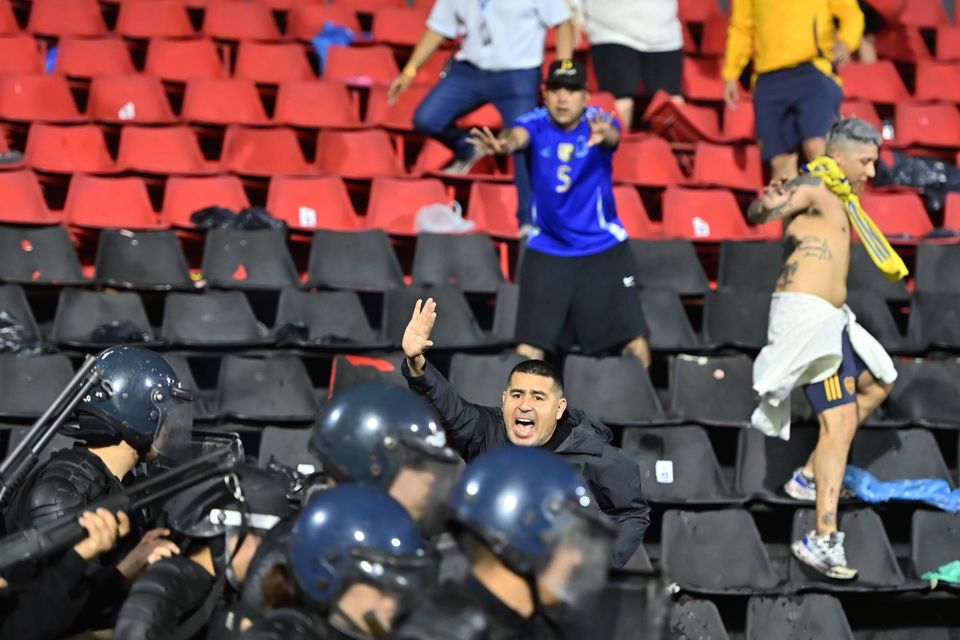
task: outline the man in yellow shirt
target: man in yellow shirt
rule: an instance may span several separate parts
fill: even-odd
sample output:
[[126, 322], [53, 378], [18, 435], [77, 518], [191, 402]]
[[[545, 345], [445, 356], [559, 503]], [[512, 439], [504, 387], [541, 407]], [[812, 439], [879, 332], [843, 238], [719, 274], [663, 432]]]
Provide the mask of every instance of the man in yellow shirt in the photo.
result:
[[773, 179], [796, 177], [798, 172], [797, 151], [801, 148], [806, 159], [811, 160], [823, 154], [825, 149], [825, 135], [837, 115], [843, 95], [835, 67], [847, 62], [860, 43], [864, 27], [864, 17], [856, 0], [806, 0], [802, 2], [779, 0], [732, 0], [730, 22], [723, 71], [725, 101], [731, 109], [736, 109], [739, 96], [739, 77], [752, 58], [756, 131], [763, 160], [770, 162]]

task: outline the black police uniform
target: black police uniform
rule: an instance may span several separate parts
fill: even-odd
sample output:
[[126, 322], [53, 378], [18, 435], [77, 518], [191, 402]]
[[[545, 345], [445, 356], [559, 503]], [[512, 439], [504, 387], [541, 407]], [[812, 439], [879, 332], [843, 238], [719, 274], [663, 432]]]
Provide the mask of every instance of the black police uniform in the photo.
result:
[[[100, 458], [81, 445], [55, 452], [47, 462], [34, 470], [25, 483], [13, 496], [5, 518], [8, 531], [22, 530], [66, 517], [78, 517], [87, 505], [122, 491], [125, 487], [109, 470]], [[7, 576], [14, 588], [33, 589], [34, 595], [41, 596], [34, 581], [50, 570], [71, 576], [82, 575], [71, 591], [86, 592], [82, 605], [69, 617], [70, 604], [56, 615], [59, 629], [73, 631], [110, 626], [125, 595], [122, 576], [116, 567], [117, 562], [137, 544], [143, 529], [141, 514], [130, 513], [131, 534], [118, 541], [118, 549], [90, 561], [84, 561], [71, 550], [56, 560], [47, 563], [15, 566]], [[57, 602], [54, 592], [50, 592], [49, 606]], [[55, 624], [49, 620], [40, 624]], [[67, 603], [78, 601], [72, 597]], [[83, 564], [81, 572], [78, 562]]]
[[456, 583], [446, 583], [422, 604], [388, 636], [393, 640], [552, 640], [559, 637], [551, 625], [539, 615], [528, 618], [523, 617], [502, 602], [471, 575]]
[[[649, 507], [641, 492], [640, 470], [636, 462], [618, 448], [610, 444], [612, 434], [608, 427], [579, 410], [568, 407], [558, 424], [557, 432], [569, 434], [561, 443], [551, 443], [551, 450], [577, 468], [596, 499], [599, 507], [616, 525], [618, 535], [613, 552], [612, 565], [623, 568], [640, 545], [650, 521]], [[489, 450], [511, 444], [506, 432], [501, 408], [476, 405], [465, 401], [435, 367], [427, 361], [423, 376], [412, 377], [405, 359], [400, 368], [411, 389], [427, 399], [441, 418], [449, 443], [468, 463]]]

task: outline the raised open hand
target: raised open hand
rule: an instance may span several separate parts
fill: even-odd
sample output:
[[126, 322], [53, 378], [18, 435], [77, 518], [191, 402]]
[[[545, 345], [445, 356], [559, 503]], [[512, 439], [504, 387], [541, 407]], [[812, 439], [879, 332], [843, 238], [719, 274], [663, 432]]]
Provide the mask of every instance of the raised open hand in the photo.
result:
[[613, 114], [607, 113], [599, 108], [588, 115], [588, 121], [590, 129], [590, 137], [586, 146], [591, 147], [604, 142], [613, 128]]
[[411, 319], [406, 328], [402, 340], [402, 348], [406, 357], [412, 361], [418, 359], [434, 343], [429, 339], [436, 320], [436, 303], [432, 298], [428, 298], [425, 303], [418, 298]]
[[470, 129], [470, 134], [467, 140], [471, 144], [480, 152], [487, 155], [494, 155], [504, 153], [505, 147], [505, 140], [498, 137], [487, 127], [477, 128]]

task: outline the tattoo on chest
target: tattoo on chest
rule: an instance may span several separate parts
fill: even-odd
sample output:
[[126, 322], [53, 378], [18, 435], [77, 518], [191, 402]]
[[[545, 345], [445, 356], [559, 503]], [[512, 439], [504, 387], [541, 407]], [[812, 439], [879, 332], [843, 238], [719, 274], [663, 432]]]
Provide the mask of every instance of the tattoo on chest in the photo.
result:
[[820, 237], [812, 235], [803, 235], [800, 239], [795, 250], [802, 252], [802, 256], [811, 257], [821, 261], [833, 259], [832, 253], [826, 240]]
[[777, 287], [782, 288], [793, 283], [794, 277], [799, 267], [799, 263], [796, 261], [791, 261], [784, 264], [780, 272], [777, 282]]

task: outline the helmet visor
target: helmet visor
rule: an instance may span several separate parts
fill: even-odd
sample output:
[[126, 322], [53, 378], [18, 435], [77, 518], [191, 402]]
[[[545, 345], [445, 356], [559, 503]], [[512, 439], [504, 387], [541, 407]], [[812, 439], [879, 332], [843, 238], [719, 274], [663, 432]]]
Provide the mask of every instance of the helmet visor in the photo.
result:
[[193, 450], [192, 443], [193, 413], [192, 396], [189, 392], [174, 387], [161, 414], [161, 423], [157, 431], [151, 446], [151, 457], [161, 460], [165, 460], [175, 464], [189, 459]]
[[444, 528], [446, 513], [445, 504], [464, 466], [464, 462], [455, 454], [451, 457], [440, 457], [422, 452], [418, 448], [408, 447], [408, 451], [404, 464], [395, 477], [389, 492], [402, 503], [417, 523], [422, 533], [428, 537], [441, 532]]
[[601, 590], [606, 583], [614, 537], [613, 528], [598, 518], [586, 517], [579, 514], [566, 512], [561, 516], [560, 535], [549, 561], [536, 577], [541, 593], [541, 600], [548, 605], [562, 603], [573, 606], [587, 602], [590, 596]]

